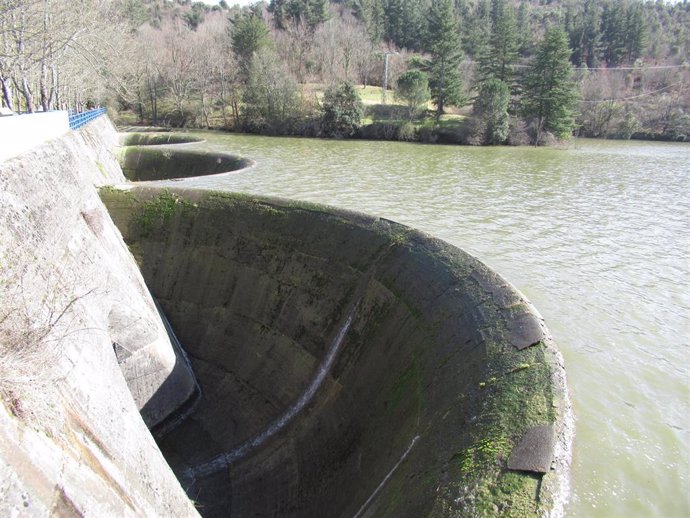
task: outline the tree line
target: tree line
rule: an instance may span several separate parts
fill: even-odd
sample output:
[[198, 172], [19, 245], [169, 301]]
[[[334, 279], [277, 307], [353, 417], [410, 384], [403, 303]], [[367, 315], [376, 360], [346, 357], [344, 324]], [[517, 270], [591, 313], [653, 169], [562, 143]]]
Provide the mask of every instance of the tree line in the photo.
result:
[[[635, 136], [681, 139], [690, 134], [687, 57], [690, 50], [690, 6], [686, 3], [644, 2], [637, 0], [565, 0], [561, 1], [457, 0], [270, 0], [246, 8], [230, 7], [224, 0], [213, 8], [200, 2], [149, 0], [0, 0], [0, 82], [3, 104], [22, 111], [106, 102], [124, 117], [131, 112], [138, 123], [224, 128], [262, 133], [457, 141], [476, 144], [540, 143], [577, 133], [588, 136], [629, 138]], [[370, 85], [382, 86], [385, 61], [394, 104], [359, 100]]]

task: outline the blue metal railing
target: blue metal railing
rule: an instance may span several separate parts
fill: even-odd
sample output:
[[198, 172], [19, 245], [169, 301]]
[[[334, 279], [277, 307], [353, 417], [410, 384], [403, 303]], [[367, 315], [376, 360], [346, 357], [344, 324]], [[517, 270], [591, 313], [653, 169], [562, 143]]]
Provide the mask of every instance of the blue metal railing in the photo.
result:
[[74, 130], [79, 128], [94, 119], [106, 113], [107, 110], [104, 108], [99, 108], [79, 113], [69, 113], [69, 123], [70, 129]]

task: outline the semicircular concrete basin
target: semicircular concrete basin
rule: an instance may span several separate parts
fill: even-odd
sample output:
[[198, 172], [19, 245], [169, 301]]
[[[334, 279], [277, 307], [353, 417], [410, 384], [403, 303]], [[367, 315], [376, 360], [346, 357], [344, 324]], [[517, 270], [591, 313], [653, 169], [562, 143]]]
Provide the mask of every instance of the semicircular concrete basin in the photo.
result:
[[202, 388], [202, 401], [189, 419], [157, 440], [169, 463], [203, 516], [275, 516], [304, 517], [535, 516], [560, 512], [566, 492], [570, 434], [569, 407], [561, 358], [533, 307], [512, 286], [473, 257], [435, 238], [387, 220], [305, 203], [226, 193], [138, 186], [125, 191], [104, 188], [101, 195], [141, 267], [142, 273], [186, 348]]
[[126, 146], [119, 148], [117, 154], [121, 167], [126, 178], [131, 181], [147, 181], [168, 180], [238, 172], [253, 166], [254, 162], [249, 159], [229, 154], [181, 148], [176, 146], [140, 146]]
[[156, 133], [169, 132], [173, 131], [171, 127], [151, 126], [121, 126], [117, 129], [122, 133], [128, 133], [132, 132], [141, 133]]
[[203, 142], [204, 139], [186, 134], [182, 133], [162, 132], [129, 132], [119, 134], [119, 142], [121, 146], [132, 146], [137, 145], [141, 146], [160, 145], [181, 144]]

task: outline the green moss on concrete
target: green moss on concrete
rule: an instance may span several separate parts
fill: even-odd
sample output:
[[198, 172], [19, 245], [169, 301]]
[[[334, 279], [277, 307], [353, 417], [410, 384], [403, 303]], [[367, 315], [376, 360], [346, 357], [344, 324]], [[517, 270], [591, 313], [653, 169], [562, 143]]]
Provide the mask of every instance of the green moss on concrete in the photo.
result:
[[143, 235], [147, 235], [157, 228], [161, 228], [179, 211], [184, 211], [192, 209], [193, 205], [180, 196], [174, 194], [169, 191], [164, 191], [152, 200], [142, 203], [139, 208], [137, 222], [141, 230]]
[[99, 187], [98, 191], [101, 198], [106, 197], [110, 199], [126, 199], [133, 203], [138, 203], [137, 199], [131, 191], [126, 189], [122, 189], [115, 186], [109, 185]]
[[480, 477], [484, 474], [487, 465], [490, 465], [505, 459], [511, 450], [511, 444], [505, 435], [499, 434], [500, 435], [482, 437], [470, 446], [462, 451], [457, 453], [453, 458], [457, 463], [460, 469], [462, 478], [470, 479]]
[[483, 394], [483, 407], [472, 432], [473, 442], [454, 456], [458, 489], [463, 495], [474, 516], [488, 517], [495, 516], [526, 517], [537, 515], [539, 508], [537, 498], [540, 475], [508, 471], [506, 467], [508, 458], [513, 449], [526, 430], [534, 426], [553, 423], [556, 419], [551, 384], [551, 370], [544, 357], [544, 343], [519, 351], [507, 343], [507, 348], [492, 357], [493, 362], [485, 373], [485, 381], [480, 382], [479, 389]]
[[258, 200], [252, 196], [241, 193], [219, 192], [210, 194], [203, 204], [208, 207], [216, 210], [224, 208], [237, 208], [241, 206], [261, 214], [269, 216], [283, 216], [287, 213], [284, 208], [274, 204]]

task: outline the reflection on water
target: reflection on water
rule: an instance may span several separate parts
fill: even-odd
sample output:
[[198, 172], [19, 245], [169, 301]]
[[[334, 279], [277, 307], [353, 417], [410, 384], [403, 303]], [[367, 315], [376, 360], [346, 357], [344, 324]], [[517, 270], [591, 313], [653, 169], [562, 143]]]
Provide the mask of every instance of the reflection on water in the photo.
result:
[[573, 465], [573, 493], [568, 514], [574, 517], [690, 516], [689, 477], [690, 425], [688, 359], [690, 337], [690, 146], [684, 144], [578, 141], [566, 149], [502, 148], [496, 149], [422, 145], [380, 142], [346, 142], [204, 134], [209, 141], [199, 146], [240, 154], [257, 161], [257, 169], [220, 180], [208, 178], [194, 182], [196, 186], [309, 200], [372, 213], [425, 230], [478, 256], [523, 291], [541, 311], [564, 355], [577, 418], [577, 429]]

